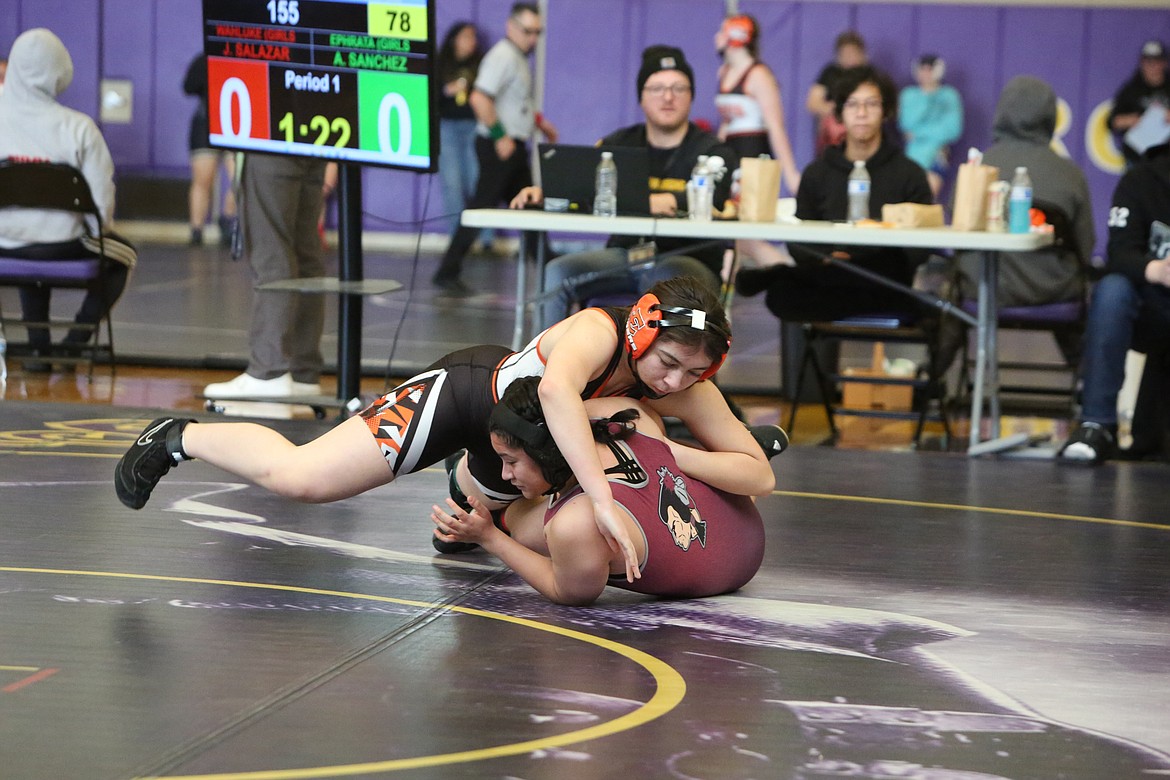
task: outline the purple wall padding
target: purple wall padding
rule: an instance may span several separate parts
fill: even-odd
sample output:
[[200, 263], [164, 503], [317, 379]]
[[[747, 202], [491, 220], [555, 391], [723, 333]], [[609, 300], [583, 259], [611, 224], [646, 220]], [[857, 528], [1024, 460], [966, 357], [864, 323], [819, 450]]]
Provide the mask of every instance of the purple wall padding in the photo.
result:
[[[833, 40], [842, 29], [857, 28], [868, 40], [872, 60], [891, 74], [900, 87], [911, 82], [909, 61], [922, 52], [940, 53], [948, 62], [947, 80], [965, 96], [966, 132], [954, 151], [960, 158], [968, 146], [988, 147], [995, 103], [1001, 86], [1014, 75], [1029, 73], [1050, 81], [1070, 111], [1059, 140], [1086, 173], [1093, 193], [1099, 235], [1104, 236], [1104, 215], [1118, 175], [1119, 156], [1101, 122], [1112, 94], [1135, 69], [1139, 44], [1149, 37], [1170, 41], [1170, 14], [1158, 9], [1071, 6], [923, 4], [740, 0], [740, 8], [761, 21], [761, 53], [780, 81], [789, 134], [800, 166], [811, 161], [814, 125], [804, 108], [806, 90], [832, 56]], [[194, 102], [180, 91], [184, 69], [200, 48], [201, 4], [195, 0], [0, 0], [0, 49], [6, 50], [19, 31], [37, 26], [52, 28], [69, 47], [75, 62], [75, 82], [61, 98], [66, 104], [97, 117], [99, 79], [128, 78], [134, 82], [134, 122], [103, 127], [120, 172], [140, 175], [185, 176], [187, 168], [187, 126]], [[713, 122], [716, 61], [712, 39], [722, 16], [723, 0], [553, 0], [546, 23], [548, 54], [545, 112], [559, 128], [564, 142], [591, 143], [611, 130], [640, 120], [634, 85], [642, 48], [653, 43], [669, 43], [683, 48], [697, 73], [693, 117]], [[441, 213], [437, 178], [373, 168], [363, 171], [363, 200], [369, 229], [411, 231], [411, 222], [422, 217], [429, 190], [429, 215]], [[511, 0], [445, 0], [437, 6], [436, 26], [440, 35], [457, 19], [474, 20], [491, 41], [501, 37]]]

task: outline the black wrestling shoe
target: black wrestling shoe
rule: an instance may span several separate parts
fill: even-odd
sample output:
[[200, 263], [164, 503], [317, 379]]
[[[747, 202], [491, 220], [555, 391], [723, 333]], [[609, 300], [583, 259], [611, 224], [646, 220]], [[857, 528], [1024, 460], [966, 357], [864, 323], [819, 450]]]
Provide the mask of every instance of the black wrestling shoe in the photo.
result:
[[769, 460], [773, 457], [785, 451], [788, 447], [790, 442], [787, 433], [778, 425], [771, 424], [765, 425], [748, 426], [749, 431], [753, 437], [759, 444]]
[[114, 480], [116, 492], [120, 501], [129, 508], [140, 509], [147, 503], [153, 489], [165, 474], [178, 463], [189, 459], [183, 451], [181, 441], [183, 428], [195, 420], [169, 417], [163, 417], [155, 420], [148, 426], [121, 459], [115, 469]]
[[[459, 462], [466, 453], [466, 450], [461, 450], [444, 458], [444, 466], [449, 482], [449, 493], [459, 506], [470, 512], [471, 508], [469, 502], [458, 485], [456, 478], [455, 470]], [[479, 548], [479, 544], [467, 542], [450, 542], [440, 539], [432, 534], [432, 544], [435, 550], [442, 554], [457, 554], [470, 552]]]

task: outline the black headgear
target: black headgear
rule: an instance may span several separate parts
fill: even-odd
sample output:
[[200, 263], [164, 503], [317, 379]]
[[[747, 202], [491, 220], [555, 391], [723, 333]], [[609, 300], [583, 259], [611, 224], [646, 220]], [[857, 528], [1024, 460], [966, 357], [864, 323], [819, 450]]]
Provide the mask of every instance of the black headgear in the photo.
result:
[[551, 485], [546, 494], [558, 492], [572, 476], [572, 472], [542, 419], [538, 424], [526, 419], [501, 402], [496, 404], [490, 415], [489, 430], [497, 430], [507, 434], [519, 442], [522, 448], [538, 465], [544, 478]]

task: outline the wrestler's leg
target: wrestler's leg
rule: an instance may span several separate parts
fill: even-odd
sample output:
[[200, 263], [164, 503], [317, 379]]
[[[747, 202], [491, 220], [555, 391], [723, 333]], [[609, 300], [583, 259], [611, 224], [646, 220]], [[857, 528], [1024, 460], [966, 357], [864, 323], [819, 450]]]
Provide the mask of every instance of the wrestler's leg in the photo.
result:
[[183, 432], [182, 447], [188, 457], [202, 460], [280, 495], [300, 501], [315, 503], [334, 501], [353, 496], [392, 481], [394, 476], [363, 418], [354, 416], [312, 441], [298, 446], [274, 430], [255, 423], [203, 423], [187, 425]]

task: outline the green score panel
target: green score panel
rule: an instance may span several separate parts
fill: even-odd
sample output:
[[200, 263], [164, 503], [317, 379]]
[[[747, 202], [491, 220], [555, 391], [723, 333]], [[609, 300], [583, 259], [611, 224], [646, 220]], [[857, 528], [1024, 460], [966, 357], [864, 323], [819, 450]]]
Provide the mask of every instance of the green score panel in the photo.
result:
[[357, 79], [360, 148], [395, 155], [429, 157], [429, 80], [425, 75], [398, 73], [358, 72]]

